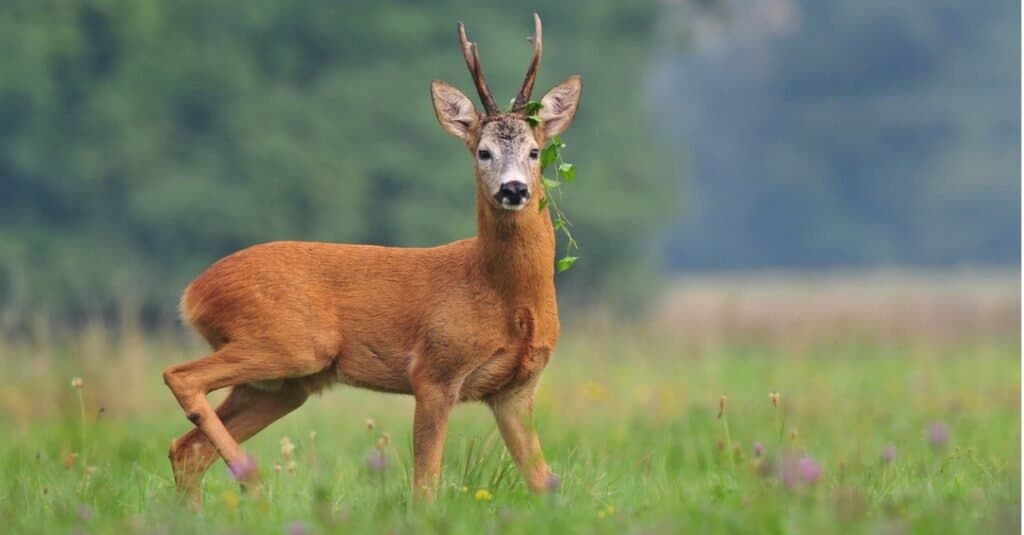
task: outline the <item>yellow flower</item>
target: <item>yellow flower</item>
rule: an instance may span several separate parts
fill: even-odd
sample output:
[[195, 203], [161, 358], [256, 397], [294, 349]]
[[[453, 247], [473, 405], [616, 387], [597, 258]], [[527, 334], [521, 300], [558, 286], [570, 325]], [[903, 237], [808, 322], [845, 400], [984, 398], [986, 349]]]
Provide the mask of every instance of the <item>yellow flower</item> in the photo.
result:
[[478, 489], [474, 495], [474, 498], [478, 501], [489, 501], [493, 499], [493, 495], [485, 489]]
[[607, 390], [602, 384], [590, 381], [584, 384], [582, 388], [582, 393], [585, 400], [594, 402], [601, 401], [607, 398]]
[[239, 499], [237, 494], [231, 491], [226, 491], [221, 495], [222, 500], [228, 507], [233, 509], [238, 506]]

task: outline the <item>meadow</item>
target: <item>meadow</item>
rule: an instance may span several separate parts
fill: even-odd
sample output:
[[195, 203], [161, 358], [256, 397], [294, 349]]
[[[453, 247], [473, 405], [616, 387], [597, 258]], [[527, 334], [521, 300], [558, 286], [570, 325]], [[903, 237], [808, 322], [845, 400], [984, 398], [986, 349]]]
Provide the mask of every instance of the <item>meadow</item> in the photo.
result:
[[203, 509], [195, 512], [177, 500], [166, 455], [169, 442], [190, 427], [160, 379], [163, 366], [205, 353], [199, 340], [179, 330], [148, 332], [128, 323], [115, 327], [93, 325], [56, 335], [57, 328], [41, 321], [27, 334], [7, 337], [0, 346], [0, 427], [0, 515], [7, 533], [327, 533], [331, 532], [576, 533], [1017, 533], [1020, 528], [1020, 386], [1019, 285], [1014, 276], [995, 282], [865, 282], [733, 283], [701, 280], [670, 291], [647, 319], [627, 324], [598, 315], [569, 322], [537, 395], [538, 428], [547, 458], [563, 481], [556, 494], [529, 495], [508, 457], [488, 411], [477, 404], [457, 408], [449, 429], [442, 486], [434, 505], [409, 503], [412, 399], [337, 387], [269, 428], [245, 445], [259, 462], [266, 482], [259, 497], [243, 495], [220, 462], [205, 476]]

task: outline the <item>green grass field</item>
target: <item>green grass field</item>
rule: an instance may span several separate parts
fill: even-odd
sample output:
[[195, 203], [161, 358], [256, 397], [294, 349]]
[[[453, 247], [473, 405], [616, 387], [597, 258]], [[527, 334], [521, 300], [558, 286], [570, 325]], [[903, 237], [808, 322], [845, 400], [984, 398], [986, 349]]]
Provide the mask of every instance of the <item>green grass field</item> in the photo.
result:
[[[490, 532], [775, 533], [840, 533], [1018, 532], [1020, 523], [1020, 341], [1016, 335], [942, 342], [856, 338], [810, 343], [749, 342], [685, 344], [658, 329], [568, 328], [538, 393], [538, 427], [548, 460], [563, 479], [560, 491], [547, 497], [530, 495], [508, 459], [488, 411], [478, 404], [458, 407], [450, 424], [442, 488], [436, 503], [423, 508], [409, 504], [411, 399], [338, 387], [274, 425], [245, 445], [260, 463], [266, 482], [261, 498], [242, 496], [221, 462], [206, 475], [203, 510], [194, 513], [177, 501], [165, 452], [171, 440], [190, 427], [161, 381], [162, 366], [204, 353], [192, 338], [112, 338], [96, 328], [59, 344], [9, 343], [2, 348], [0, 404], [4, 442], [0, 462], [0, 510], [5, 532], [148, 533]], [[369, 461], [383, 432], [390, 436], [383, 468]], [[296, 446], [290, 461], [282, 457], [281, 441], [286, 437]], [[716, 418], [722, 395], [729, 397], [723, 419]], [[779, 409], [768, 401], [772, 391], [781, 393]], [[81, 392], [69, 386], [74, 376], [84, 379]], [[761, 442], [765, 452], [756, 458], [754, 442]]]

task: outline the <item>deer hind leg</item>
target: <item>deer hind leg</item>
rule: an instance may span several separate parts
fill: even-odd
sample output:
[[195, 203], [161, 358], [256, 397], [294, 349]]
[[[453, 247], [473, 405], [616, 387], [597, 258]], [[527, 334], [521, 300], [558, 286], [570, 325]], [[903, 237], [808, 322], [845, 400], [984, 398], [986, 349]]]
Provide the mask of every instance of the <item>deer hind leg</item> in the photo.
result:
[[[301, 406], [308, 397], [306, 390], [299, 383], [285, 382], [279, 390], [273, 391], [262, 390], [246, 385], [236, 386], [216, 409], [216, 413], [235, 441], [241, 443], [250, 438], [275, 421]], [[174, 442], [170, 449], [169, 455], [176, 484], [179, 490], [196, 504], [201, 502], [200, 482], [203, 475], [219, 456], [213, 445], [198, 428], [194, 428]]]
[[232, 470], [243, 485], [257, 483], [259, 479], [258, 472], [216, 412], [212, 408], [206, 396], [209, 392], [230, 386], [311, 375], [325, 368], [330, 363], [317, 360], [311, 352], [305, 358], [294, 354], [270, 351], [264, 348], [229, 343], [207, 357], [179, 365], [172, 366], [164, 372], [164, 380], [185, 412], [188, 419], [194, 423]]
[[558, 477], [552, 473], [544, 458], [539, 439], [533, 425], [533, 388], [527, 388], [504, 394], [488, 401], [494, 415], [501, 434], [510, 453], [531, 491], [539, 493], [557, 489], [560, 483]]

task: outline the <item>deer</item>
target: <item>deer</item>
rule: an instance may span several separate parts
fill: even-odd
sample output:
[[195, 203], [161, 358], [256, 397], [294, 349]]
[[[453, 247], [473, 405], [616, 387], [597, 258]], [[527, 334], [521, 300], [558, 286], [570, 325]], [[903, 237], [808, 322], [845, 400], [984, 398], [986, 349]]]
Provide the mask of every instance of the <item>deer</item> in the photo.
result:
[[[503, 441], [530, 491], [538, 493], [556, 490], [560, 481], [545, 460], [533, 420], [534, 398], [541, 372], [546, 368], [560, 333], [554, 276], [555, 234], [542, 183], [539, 153], [549, 139], [564, 132], [576, 116], [583, 80], [574, 74], [543, 95], [537, 117], [527, 115], [542, 53], [542, 22], [534, 13], [533, 57], [509, 111], [501, 111], [485, 80], [476, 43], [469, 41], [463, 23], [457, 23], [460, 48], [483, 106], [481, 113], [460, 90], [440, 80], [430, 83], [433, 108], [442, 129], [462, 141], [473, 157], [477, 236], [429, 248], [389, 247], [365, 244], [281, 241], [253, 245], [218, 260], [188, 284], [180, 301], [181, 317], [211, 346], [212, 354], [165, 369], [163, 380], [194, 427], [172, 443], [169, 453], [176, 488], [196, 504], [201, 503], [201, 478], [219, 456], [245, 491], [257, 493], [262, 480], [255, 461], [240, 444], [299, 407], [311, 396], [337, 384], [413, 396], [413, 498], [433, 501], [440, 479], [449, 414], [459, 402], [482, 402], [490, 408]], [[230, 392], [214, 410], [207, 394], [230, 387]]]

